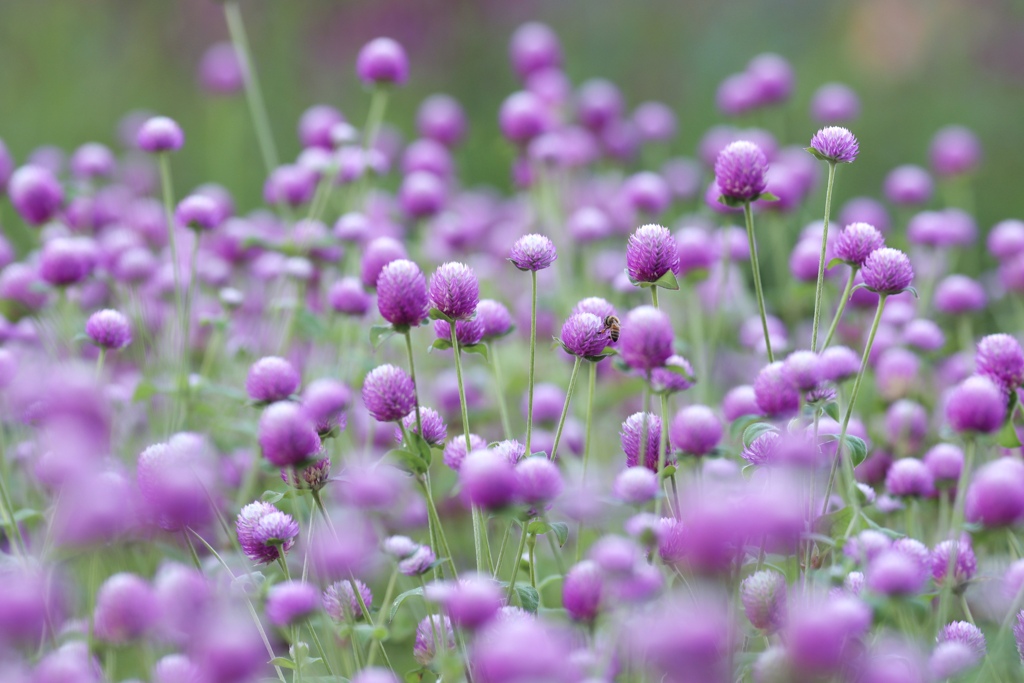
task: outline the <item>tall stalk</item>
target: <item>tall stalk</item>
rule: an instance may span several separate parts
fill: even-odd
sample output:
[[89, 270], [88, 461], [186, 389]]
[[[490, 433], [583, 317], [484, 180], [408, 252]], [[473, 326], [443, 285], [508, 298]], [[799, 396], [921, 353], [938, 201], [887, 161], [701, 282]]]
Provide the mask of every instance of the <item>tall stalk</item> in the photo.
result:
[[824, 275], [831, 201], [836, 165], [835, 161], [828, 161], [828, 178], [823, 225], [823, 230], [816, 286], [812, 330], [812, 339], [811, 350], [817, 353], [817, 343]]
[[[536, 341], [537, 299], [537, 271], [531, 271], [532, 283], [531, 314], [530, 351], [530, 358], [528, 392], [528, 403], [526, 445], [525, 451], [527, 456], [531, 455], [534, 392], [535, 376]], [[453, 338], [454, 336], [454, 325], [453, 327]]]
[[548, 459], [554, 462], [563, 431], [564, 424], [569, 410], [571, 400], [575, 387], [582, 358], [577, 356], [574, 363], [565, 400], [557, 428], [555, 434], [553, 444]]
[[744, 207], [744, 214], [754, 286], [762, 324], [768, 359], [770, 363], [774, 361], [768, 326], [757, 253], [753, 230], [752, 208], [750, 202], [745, 202]]

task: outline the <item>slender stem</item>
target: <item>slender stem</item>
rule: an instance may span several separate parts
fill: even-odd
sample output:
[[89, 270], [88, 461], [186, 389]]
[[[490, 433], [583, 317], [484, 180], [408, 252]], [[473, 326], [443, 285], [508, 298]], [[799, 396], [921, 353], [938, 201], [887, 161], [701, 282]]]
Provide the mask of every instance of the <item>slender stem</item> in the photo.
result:
[[535, 374], [536, 340], [537, 300], [537, 276], [536, 271], [531, 271], [532, 283], [531, 316], [530, 351], [530, 358], [528, 392], [528, 404], [527, 423], [526, 446], [525, 451], [527, 456], [531, 455], [534, 392]]
[[658, 287], [653, 285], [650, 289], [652, 298], [652, 303], [654, 308], [659, 310], [659, 302]]
[[441, 550], [443, 551], [451, 570], [452, 575], [457, 581], [458, 575], [452, 554], [432, 495], [430, 480], [428, 471], [420, 481], [427, 502], [428, 516], [428, 521], [432, 520], [433, 527], [441, 545]]
[[461, 360], [460, 348], [456, 332], [456, 323], [453, 321], [449, 323], [454, 355], [459, 393], [462, 424], [466, 445], [467, 453], [472, 450], [470, 435], [467, 402], [466, 402]]
[[710, 388], [710, 383], [707, 354], [707, 346], [705, 342], [704, 319], [704, 312], [697, 290], [694, 286], [689, 292], [692, 324], [692, 331], [691, 342], [695, 358], [697, 378], [697, 391], [701, 403], [705, 403], [707, 399], [707, 393]]
[[495, 380], [495, 388], [497, 395], [498, 406], [504, 434], [506, 439], [512, 439], [512, 434], [508, 409], [505, 396], [504, 387], [500, 365], [497, 355], [497, 347], [492, 343], [488, 343], [488, 355]]
[[374, 87], [371, 97], [364, 133], [364, 151], [372, 149], [376, 141], [376, 138], [386, 110], [388, 97], [388, 93], [387, 86], [378, 85]]
[[840, 300], [839, 306], [827, 333], [826, 337], [822, 345], [822, 350], [827, 349], [832, 340], [849, 300], [857, 273], [859, 270], [859, 266], [852, 266], [847, 282]]
[[510, 520], [506, 528], [492, 574], [495, 579], [498, 575], [500, 573], [501, 567], [510, 537], [513, 524], [514, 523]]
[[566, 570], [562, 557], [560, 548], [557, 543], [555, 536], [551, 533], [544, 534], [545, 535], [555, 561], [557, 571], [559, 575], [564, 577]]
[[411, 342], [411, 329], [405, 329], [404, 334], [409, 363], [410, 375], [414, 388], [414, 393], [417, 432], [421, 437], [423, 434], [420, 403], [418, 396], [418, 388], [416, 382], [416, 378], [413, 349]]
[[513, 559], [513, 564], [512, 573], [509, 582], [505, 603], [510, 603], [512, 595], [514, 594], [516, 581], [522, 556], [527, 540], [528, 533], [527, 528], [528, 524], [522, 523], [522, 532], [516, 553]]
[[[166, 224], [171, 258], [176, 316], [182, 338], [182, 359], [187, 351], [187, 340], [185, 336], [185, 315], [178, 256], [173, 205], [174, 197], [171, 172], [168, 152], [161, 152], [158, 156]], [[183, 399], [185, 388], [183, 381], [187, 381], [187, 374], [179, 366], [178, 379], [178, 387], [179, 397]]]
[[964, 461], [958, 481], [956, 494], [951, 515], [950, 523], [946, 536], [954, 540], [956, 551], [949, 553], [946, 574], [939, 597], [937, 613], [937, 632], [946, 622], [946, 617], [948, 613], [949, 603], [953, 596], [954, 583], [953, 574], [963, 531], [966, 493], [972, 472], [976, 446], [975, 439], [969, 435], [965, 442], [964, 453]]
[[[360, 592], [355, 578], [350, 576], [349, 581], [351, 588], [356, 599], [363, 619], [372, 624], [371, 614]], [[389, 668], [392, 668], [382, 640], [372, 637], [376, 641], [383, 657]], [[371, 666], [375, 660], [375, 652], [372, 648], [368, 654], [368, 661], [367, 666]]]
[[811, 350], [816, 352], [824, 276], [827, 240], [829, 224], [831, 200], [836, 166], [835, 161], [828, 161], [828, 177], [823, 225], [823, 230], [816, 286], [815, 299], [812, 328], [812, 339]]
[[336, 676], [330, 661], [315, 629], [311, 623], [307, 621], [307, 627], [319, 655], [328, 673], [332, 678]]
[[535, 551], [536, 541], [536, 533], [530, 533], [527, 540], [528, 547], [529, 565], [530, 583], [532, 588], [536, 589], [536, 555]]
[[278, 555], [277, 560], [280, 567], [281, 567], [286, 580], [291, 581], [290, 571], [282, 549], [280, 544], [278, 544]]
[[[593, 408], [597, 374], [597, 362], [590, 362], [589, 373], [589, 381], [586, 414], [585, 440], [582, 467], [581, 482], [581, 488], [585, 486], [590, 455], [592, 438]], [[583, 524], [582, 519], [577, 524], [577, 530], [575, 539], [576, 549], [576, 562], [580, 562], [582, 549], [582, 538]]]
[[273, 139], [268, 115], [259, 82], [252, 59], [240, 9], [236, 0], [230, 0], [224, 4], [225, 16], [231, 39], [241, 66], [250, 113], [263, 160], [268, 174], [278, 166], [277, 152]]
[[483, 552], [482, 532], [481, 528], [482, 524], [480, 510], [478, 506], [474, 505], [471, 508], [471, 517], [472, 521], [476, 567], [478, 573], [483, 573], [485, 564]]
[[564, 425], [570, 405], [570, 403], [575, 387], [582, 358], [577, 356], [574, 363], [563, 408], [556, 431], [552, 447], [549, 456], [549, 460], [554, 461], [556, 457], [556, 453], [562, 436]]
[[197, 271], [198, 255], [200, 247], [200, 234], [199, 230], [194, 230], [194, 243], [191, 256], [189, 278], [185, 294], [185, 302], [183, 307], [182, 330], [183, 339], [182, 344], [181, 371], [182, 376], [180, 382], [185, 392], [183, 397], [184, 409], [184, 418], [187, 422], [190, 407], [191, 394], [189, 380], [191, 363], [190, 362], [191, 310], [194, 303], [195, 292], [198, 278]]
[[192, 559], [197, 569], [201, 572], [203, 571], [202, 564], [198, 556], [190, 537], [184, 528], [181, 533], [185, 540]]
[[[860, 387], [868, 362], [871, 350], [887, 299], [887, 295], [879, 295], [879, 301], [876, 312], [862, 356], [861, 364], [853, 386], [850, 400], [842, 424], [835, 457], [833, 461], [823, 501], [822, 514], [825, 514], [833, 489], [839, 462], [842, 461], [850, 486], [855, 486], [853, 468], [849, 458], [844, 458], [842, 454], [848, 427], [857, 399]], [[856, 496], [851, 493], [849, 503], [854, 506], [855, 512], [859, 512], [859, 502]]]
[[643, 395], [641, 419], [641, 430], [639, 446], [639, 450], [637, 454], [637, 466], [647, 466], [647, 448], [649, 425], [650, 399], [651, 392], [650, 383], [650, 372], [647, 373], [647, 382], [644, 387], [643, 391]]
[[27, 547], [20, 528], [15, 517], [13, 504], [6, 485], [6, 477], [0, 472], [0, 505], [4, 523], [8, 528], [7, 534], [18, 554], [22, 556], [27, 556]]
[[744, 213], [754, 287], [761, 318], [767, 353], [769, 362], [774, 362], [774, 357], [771, 345], [763, 294], [756, 245], [754, 237], [752, 211], [751, 205], [748, 201], [744, 206]]
[[106, 354], [106, 348], [100, 347], [96, 367], [96, 375], [97, 379], [101, 378], [103, 371]]
[[[658, 456], [658, 466], [657, 471], [659, 478], [665, 466], [669, 446], [668, 427], [668, 399], [666, 393], [661, 393], [660, 396], [662, 427], [661, 443], [659, 447]], [[655, 502], [655, 517], [660, 519], [663, 499], [663, 496], [658, 496]]]

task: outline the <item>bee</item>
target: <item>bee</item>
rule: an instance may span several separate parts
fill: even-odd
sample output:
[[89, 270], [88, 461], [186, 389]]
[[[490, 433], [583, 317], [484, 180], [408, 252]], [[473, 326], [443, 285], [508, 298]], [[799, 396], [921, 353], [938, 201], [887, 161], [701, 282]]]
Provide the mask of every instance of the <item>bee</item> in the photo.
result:
[[613, 315], [607, 315], [604, 320], [604, 331], [608, 332], [610, 338], [612, 343], [616, 343], [619, 338], [621, 330], [619, 319]]

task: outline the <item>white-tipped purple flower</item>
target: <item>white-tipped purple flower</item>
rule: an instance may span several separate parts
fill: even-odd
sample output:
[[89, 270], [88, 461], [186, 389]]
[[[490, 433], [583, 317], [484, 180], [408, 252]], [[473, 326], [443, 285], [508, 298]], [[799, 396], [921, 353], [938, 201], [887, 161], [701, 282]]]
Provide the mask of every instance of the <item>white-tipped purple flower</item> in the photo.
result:
[[[447, 428], [441, 415], [432, 408], [421, 406], [419, 410], [419, 419], [422, 423], [423, 431], [422, 435], [425, 441], [431, 446], [441, 446], [447, 437]], [[417, 414], [415, 409], [403, 418], [402, 423], [409, 433], [419, 433], [417, 429]], [[401, 429], [395, 429], [395, 435], [396, 441], [401, 442], [403, 437]]]
[[378, 298], [378, 308], [383, 318], [398, 329], [420, 325], [428, 316], [428, 307], [426, 281], [419, 267], [414, 262], [404, 259], [396, 259], [386, 264], [381, 270], [376, 282]]
[[439, 311], [448, 318], [454, 320], [465, 320], [474, 316], [479, 299], [479, 285], [475, 274], [469, 266], [456, 262], [448, 262], [438, 267], [431, 277], [429, 285], [429, 306]]
[[352, 581], [342, 580], [331, 584], [323, 591], [322, 602], [325, 611], [335, 622], [344, 623], [349, 618], [358, 620], [364, 617], [359, 598], [362, 599], [362, 603], [368, 608], [372, 605], [373, 599], [372, 592], [366, 584], [358, 580], [353, 580], [360, 594], [358, 599], [355, 594], [352, 587]]
[[809, 151], [820, 159], [833, 163], [852, 163], [858, 154], [859, 146], [857, 139], [848, 129], [836, 126], [830, 126], [821, 129], [811, 138]]
[[[651, 413], [638, 413], [629, 416], [622, 424], [620, 435], [621, 446], [626, 456], [627, 467], [644, 466], [653, 471], [658, 472], [659, 448], [661, 433], [661, 420], [658, 416]], [[641, 442], [644, 442], [644, 452], [641, 456]], [[646, 425], [646, 435], [643, 434]]]
[[723, 197], [734, 202], [742, 203], [754, 201], [766, 190], [767, 184], [766, 177], [768, 166], [766, 156], [759, 146], [750, 141], [742, 140], [728, 144], [719, 154], [715, 163], [715, 179]]
[[434, 553], [430, 547], [425, 545], [420, 545], [412, 554], [398, 562], [398, 571], [404, 575], [409, 576], [420, 576], [428, 572], [434, 565], [437, 559]]
[[92, 314], [88, 319], [85, 326], [86, 335], [100, 348], [111, 350], [119, 350], [129, 345], [132, 340], [131, 325], [127, 318], [121, 313], [112, 309], [105, 309]]
[[415, 386], [407, 373], [397, 366], [386, 364], [373, 369], [365, 378], [362, 390], [363, 403], [377, 422], [397, 422], [410, 413], [415, 407]]
[[243, 507], [237, 517], [236, 528], [239, 543], [245, 555], [254, 562], [262, 564], [271, 564], [292, 548], [299, 531], [298, 525], [291, 516], [280, 511], [274, 505], [261, 501], [256, 501]]
[[978, 372], [991, 378], [1009, 390], [1016, 388], [1024, 384], [1024, 351], [1018, 341], [1010, 335], [1001, 333], [986, 336], [978, 342], [975, 360]]
[[554, 245], [548, 237], [537, 234], [528, 234], [518, 239], [512, 247], [508, 260], [518, 269], [522, 271], [538, 271], [550, 267], [557, 257]]
[[[459, 471], [467, 455], [466, 439], [464, 433], [452, 438], [444, 448], [443, 453], [443, 460], [448, 467], [457, 472]], [[487, 448], [487, 442], [482, 437], [471, 433], [469, 436], [471, 451], [481, 450]]]
[[669, 357], [673, 355], [673, 332], [670, 320], [666, 314], [651, 306], [641, 306], [630, 311], [621, 327], [618, 349], [623, 359], [632, 369], [647, 371], [664, 366]]
[[836, 257], [841, 259], [851, 266], [862, 267], [870, 254], [875, 251], [885, 246], [884, 236], [872, 225], [862, 222], [855, 222], [845, 227], [836, 241], [835, 250]]
[[914, 273], [909, 259], [905, 253], [893, 248], [884, 247], [873, 252], [865, 259], [861, 273], [864, 283], [873, 291], [879, 294], [888, 295], [899, 293], [909, 287], [914, 277]]
[[626, 250], [627, 270], [631, 279], [638, 283], [654, 283], [671, 270], [674, 274], [679, 269], [679, 253], [675, 240], [668, 228], [655, 224], [648, 224], [640, 227], [630, 236]]
[[786, 613], [786, 581], [784, 575], [772, 570], [762, 570], [746, 578], [740, 585], [740, 595], [747, 617], [754, 627], [768, 634], [778, 631], [784, 625]]
[[613, 494], [617, 499], [632, 505], [642, 505], [652, 500], [659, 494], [659, 482], [656, 474], [645, 466], [633, 466], [622, 470], [616, 478], [613, 484]]
[[289, 361], [283, 358], [274, 356], [267, 356], [257, 361], [250, 367], [246, 380], [246, 390], [251, 400], [266, 403], [285, 400], [297, 391], [300, 383], [300, 378], [298, 373]]
[[156, 153], [176, 151], [184, 144], [184, 135], [179, 125], [173, 120], [167, 117], [158, 116], [149, 119], [139, 128], [136, 140], [138, 147], [145, 152]]

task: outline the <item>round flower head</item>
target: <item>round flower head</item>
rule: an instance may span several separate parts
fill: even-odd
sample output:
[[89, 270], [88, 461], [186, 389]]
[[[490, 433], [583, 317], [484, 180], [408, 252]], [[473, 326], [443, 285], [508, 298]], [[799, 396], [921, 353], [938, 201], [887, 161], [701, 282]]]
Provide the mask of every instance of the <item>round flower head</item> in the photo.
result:
[[342, 431], [346, 428], [347, 420], [344, 412], [348, 407], [351, 401], [351, 391], [348, 386], [336, 380], [329, 378], [321, 378], [309, 383], [302, 394], [301, 403], [306, 413], [315, 422], [318, 433], [325, 434], [334, 429]]
[[113, 173], [116, 167], [116, 161], [112, 152], [103, 144], [92, 142], [81, 145], [70, 158], [70, 168], [73, 176], [79, 179], [88, 180], [92, 178], [107, 177]]
[[993, 226], [987, 237], [986, 244], [989, 253], [1000, 262], [1008, 260], [1024, 252], [1024, 221], [1013, 219], [1006, 219]]
[[323, 446], [314, 422], [298, 404], [285, 401], [279, 401], [266, 407], [261, 415], [258, 430], [258, 440], [264, 457], [272, 464], [278, 467], [287, 467], [301, 464], [317, 455]]
[[436, 94], [428, 97], [421, 104], [417, 112], [416, 123], [419, 134], [425, 138], [435, 140], [446, 146], [451, 147], [457, 145], [465, 135], [467, 125], [464, 111], [458, 101], [448, 95]]
[[899, 550], [892, 549], [884, 551], [872, 560], [866, 573], [868, 586], [874, 591], [883, 595], [913, 595], [919, 593], [924, 587], [928, 578], [926, 567], [915, 557]]
[[291, 549], [299, 532], [298, 524], [288, 515], [277, 509], [274, 505], [261, 501], [256, 501], [243, 507], [236, 518], [236, 529], [239, 543], [245, 555], [254, 562], [262, 564], [269, 564], [277, 560], [284, 553]]
[[816, 90], [811, 100], [810, 109], [813, 118], [822, 123], [835, 123], [854, 119], [860, 114], [860, 102], [856, 92], [846, 85], [839, 83], [827, 83]]
[[504, 137], [517, 145], [524, 146], [547, 130], [550, 124], [548, 109], [542, 99], [531, 92], [521, 91], [513, 93], [504, 100], [499, 111], [499, 125]]
[[561, 492], [564, 486], [562, 477], [557, 465], [543, 457], [527, 457], [519, 461], [515, 468], [516, 484], [516, 493], [519, 500], [533, 506], [543, 505], [555, 499]]
[[378, 237], [367, 244], [361, 258], [360, 265], [360, 276], [364, 286], [375, 289], [379, 277], [384, 267], [390, 262], [408, 257], [406, 249], [398, 240], [388, 237]]
[[[459, 471], [467, 455], [466, 439], [463, 433], [450, 440], [443, 450], [443, 459], [446, 465], [453, 470]], [[475, 434], [470, 434], [470, 452], [487, 448], [487, 442], [481, 437]]]
[[964, 454], [962, 449], [955, 445], [946, 443], [940, 443], [929, 449], [922, 458], [937, 484], [951, 484], [959, 479], [964, 463]]
[[588, 297], [578, 302], [571, 311], [573, 315], [581, 313], [590, 313], [595, 315], [602, 320], [609, 316], [614, 316], [616, 313], [614, 306], [605, 299], [598, 297]]
[[983, 309], [987, 302], [987, 297], [983, 286], [976, 280], [964, 275], [954, 274], [946, 277], [939, 282], [935, 290], [934, 301], [935, 307], [939, 312], [954, 315], [972, 312]]
[[785, 363], [778, 361], [767, 366], [761, 370], [754, 382], [754, 391], [757, 404], [764, 415], [775, 418], [782, 418], [794, 415], [800, 408], [800, 394], [797, 388], [790, 381], [785, 370]]
[[980, 142], [973, 132], [962, 126], [949, 126], [939, 130], [934, 137], [929, 150], [931, 166], [937, 175], [947, 177], [971, 172], [979, 165], [982, 155]]
[[748, 462], [754, 465], [764, 465], [771, 464], [776, 458], [776, 454], [779, 448], [780, 436], [778, 432], [769, 430], [763, 433], [753, 440], [750, 445], [744, 448], [740, 455]]
[[932, 179], [926, 170], [918, 166], [910, 165], [904, 165], [894, 169], [885, 178], [883, 189], [887, 198], [895, 204], [902, 205], [914, 205], [926, 203], [931, 197], [933, 190]]
[[791, 353], [784, 362], [783, 371], [784, 375], [794, 387], [802, 391], [807, 391], [813, 389], [822, 381], [821, 362], [820, 356], [812, 351], [803, 350]]
[[670, 140], [675, 136], [677, 129], [677, 121], [675, 113], [668, 105], [655, 101], [648, 101], [637, 106], [632, 115], [632, 120], [641, 138], [647, 142], [665, 142]]
[[859, 151], [859, 145], [855, 136], [846, 128], [835, 126], [831, 126], [820, 129], [811, 139], [808, 151], [820, 159], [834, 163], [853, 163]]
[[399, 191], [399, 200], [402, 208], [407, 215], [414, 218], [424, 218], [436, 215], [444, 206], [446, 198], [446, 187], [444, 181], [434, 173], [426, 170], [418, 170], [407, 174], [403, 179]]
[[119, 573], [111, 576], [102, 584], [97, 592], [93, 618], [96, 637], [105, 642], [115, 644], [123, 644], [141, 637], [159, 621], [160, 617], [156, 595], [149, 583], [142, 578], [132, 573]]
[[756, 400], [756, 393], [752, 385], [740, 385], [729, 390], [723, 398], [721, 407], [726, 420], [731, 422], [746, 415], [760, 415], [761, 411]]
[[1013, 389], [1024, 384], [1024, 353], [1019, 342], [1012, 336], [1000, 333], [986, 336], [978, 342], [975, 358], [978, 373], [990, 377], [1008, 389]]
[[86, 322], [85, 329], [87, 336], [98, 346], [104, 349], [119, 350], [130, 344], [132, 340], [131, 325], [127, 318], [117, 310], [105, 309], [92, 314]]
[[990, 528], [1011, 525], [1020, 521], [1024, 515], [1024, 464], [1012, 458], [999, 458], [981, 467], [972, 478], [966, 497], [966, 517], [968, 521], [981, 524]]
[[267, 597], [266, 608], [266, 614], [271, 624], [279, 628], [284, 628], [301, 622], [316, 612], [320, 606], [320, 595], [316, 587], [306, 582], [292, 580], [276, 584], [270, 588]]
[[672, 200], [671, 188], [662, 176], [654, 172], [644, 171], [633, 175], [626, 179], [622, 186], [621, 192], [625, 202], [637, 212], [646, 216], [657, 216], [665, 212]]
[[437, 268], [430, 280], [429, 289], [429, 306], [438, 310], [449, 319], [464, 320], [473, 317], [479, 300], [479, 285], [475, 274], [469, 266], [456, 262], [448, 262]]
[[398, 571], [404, 575], [409, 576], [420, 576], [431, 570], [437, 559], [434, 553], [430, 547], [425, 545], [419, 547], [412, 555], [399, 561], [398, 566]]
[[952, 562], [953, 580], [956, 585], [960, 585], [974, 578], [977, 572], [977, 558], [966, 535], [960, 542], [952, 540], [943, 541], [936, 546], [931, 556], [931, 562], [932, 574], [936, 582], [943, 583]]
[[903, 331], [902, 341], [907, 345], [926, 352], [940, 351], [945, 344], [946, 338], [944, 333], [939, 325], [930, 319], [919, 318], [907, 323]]
[[505, 305], [492, 299], [481, 299], [477, 306], [476, 313], [476, 319], [481, 323], [483, 331], [483, 341], [487, 341], [501, 337], [509, 333], [512, 328], [512, 319], [511, 314]]
[[331, 458], [325, 457], [303, 468], [297, 472], [295, 468], [281, 469], [281, 478], [286, 484], [298, 489], [308, 489], [312, 491], [319, 491], [326, 485], [329, 479], [331, 467]]
[[169, 152], [178, 150], [184, 144], [184, 135], [179, 125], [173, 120], [167, 117], [159, 116], [148, 119], [139, 129], [136, 138], [137, 146], [143, 151], [153, 153]]
[[618, 499], [631, 505], [642, 505], [652, 500], [658, 495], [659, 487], [657, 476], [652, 470], [644, 466], [634, 466], [622, 470], [616, 478], [613, 484], [613, 495]]
[[[621, 446], [626, 456], [627, 467], [644, 466], [653, 471], [658, 472], [659, 449], [661, 430], [661, 420], [658, 416], [651, 413], [642, 413], [638, 412], [630, 416], [622, 424], [620, 435]], [[644, 446], [644, 453], [641, 460], [641, 441], [645, 441]], [[646, 424], [646, 440], [642, 433]]]
[[560, 42], [556, 33], [548, 25], [538, 22], [527, 22], [518, 27], [512, 36], [509, 46], [509, 56], [511, 64], [520, 78], [525, 78], [537, 72], [559, 67], [562, 62], [562, 52]]
[[772, 570], [762, 570], [746, 578], [740, 585], [740, 595], [746, 615], [754, 627], [769, 634], [776, 632], [781, 628], [785, 620], [786, 594], [786, 581], [784, 575]]
[[715, 177], [719, 190], [726, 199], [741, 203], [757, 200], [766, 188], [767, 160], [762, 149], [752, 142], [741, 140], [729, 144], [719, 153], [714, 167]]
[[512, 247], [510, 252], [509, 261], [517, 268], [522, 271], [538, 271], [550, 267], [557, 257], [556, 249], [550, 239], [545, 236], [537, 234], [528, 234], [518, 239]]
[[679, 267], [679, 253], [675, 240], [667, 228], [654, 224], [648, 224], [638, 228], [628, 239], [626, 256], [628, 274], [634, 282], [653, 283], [670, 271], [676, 272]]
[[253, 401], [269, 403], [286, 399], [297, 391], [300, 383], [300, 377], [290, 362], [281, 357], [269, 356], [256, 361], [250, 368], [246, 380], [246, 389], [249, 396]]
[[851, 266], [862, 267], [870, 254], [875, 251], [882, 248], [885, 244], [883, 235], [873, 226], [867, 223], [857, 222], [846, 226], [840, 234], [836, 242], [835, 251], [836, 256]]
[[604, 320], [591, 313], [578, 313], [569, 317], [562, 326], [560, 342], [563, 348], [569, 354], [584, 358], [592, 358], [600, 355], [611, 342]]
[[886, 487], [890, 494], [896, 496], [921, 497], [931, 497], [934, 493], [934, 480], [931, 473], [922, 461], [912, 458], [904, 458], [893, 463], [886, 476]]
[[331, 130], [334, 126], [345, 122], [344, 116], [332, 106], [320, 104], [312, 106], [305, 110], [299, 119], [298, 128], [298, 138], [304, 148], [317, 148], [330, 151], [334, 146], [331, 136]]
[[223, 216], [215, 200], [208, 196], [201, 194], [193, 194], [187, 196], [180, 201], [175, 210], [175, 219], [179, 225], [197, 230], [206, 231], [212, 230], [219, 225]]
[[571, 568], [565, 577], [562, 597], [564, 606], [570, 618], [579, 622], [592, 622], [597, 616], [599, 612], [604, 585], [601, 571], [597, 564], [590, 560], [583, 560]]
[[234, 46], [229, 42], [220, 42], [212, 45], [205, 51], [199, 66], [199, 81], [203, 88], [210, 93], [220, 95], [230, 95], [243, 89], [244, 83], [245, 70], [238, 56]]
[[673, 356], [673, 332], [670, 320], [666, 314], [651, 306], [641, 306], [630, 311], [621, 327], [618, 349], [624, 361], [633, 369], [647, 371], [664, 366], [669, 357]]
[[492, 449], [514, 465], [518, 464], [526, 455], [525, 449], [525, 445], [514, 439], [512, 440], [505, 440], [495, 443]]
[[669, 429], [671, 443], [675, 448], [687, 454], [698, 456], [706, 455], [712, 452], [722, 438], [723, 430], [721, 422], [711, 409], [706, 406], [694, 405], [682, 409], [675, 414]]
[[427, 318], [428, 312], [426, 281], [418, 266], [414, 262], [403, 259], [396, 259], [385, 265], [381, 270], [377, 280], [378, 308], [383, 318], [399, 329], [418, 325]]
[[201, 680], [202, 675], [199, 669], [187, 656], [179, 654], [171, 654], [163, 657], [155, 663], [152, 673], [152, 683], [185, 683], [192, 681]]
[[413, 651], [413, 655], [417, 662], [424, 666], [430, 665], [436, 654], [436, 649], [439, 644], [446, 650], [456, 650], [455, 638], [450, 619], [446, 615], [432, 614], [424, 618], [417, 627]]
[[313, 169], [295, 164], [286, 164], [273, 169], [264, 184], [264, 200], [269, 204], [286, 204], [293, 207], [299, 206], [311, 200], [315, 191], [317, 180], [317, 174]]
[[872, 252], [865, 260], [861, 273], [864, 283], [873, 291], [879, 294], [888, 295], [895, 294], [903, 291], [910, 286], [914, 275], [910, 260], [904, 252], [893, 248], [883, 247]]
[[40, 225], [48, 221], [56, 215], [64, 199], [63, 189], [52, 171], [41, 166], [27, 165], [14, 172], [7, 185], [7, 191], [12, 203], [22, 218], [31, 225]]
[[[431, 446], [441, 446], [447, 437], [447, 428], [441, 415], [434, 409], [421, 406], [419, 411], [420, 415], [420, 421], [423, 427], [423, 439]], [[402, 421], [405, 428], [409, 433], [417, 433], [417, 418], [416, 411], [414, 408]], [[402, 429], [395, 429], [396, 442], [402, 443]]]
[[415, 387], [409, 375], [402, 369], [390, 364], [385, 364], [374, 369], [365, 377], [362, 392], [363, 402], [370, 413], [378, 422], [397, 422], [407, 415], [415, 408]]
[[979, 660], [985, 656], [987, 648], [984, 635], [978, 627], [966, 621], [956, 621], [945, 625], [938, 636], [938, 642], [958, 642], [968, 646], [975, 654]]
[[[369, 610], [373, 601], [372, 592], [366, 584], [358, 580], [342, 580], [329, 585], [323, 592], [322, 601], [325, 612], [336, 622], [343, 623], [347, 621], [348, 617], [358, 620], [364, 617], [360, 603], [360, 597], [363, 603]], [[352, 585], [353, 581], [359, 591], [359, 598], [355, 594]]]
[[459, 470], [459, 481], [465, 496], [472, 504], [488, 510], [496, 510], [506, 507], [515, 500], [516, 488], [516, 472], [508, 460], [492, 450], [484, 449], [470, 452], [463, 461]]
[[96, 264], [95, 244], [91, 239], [82, 237], [59, 237], [47, 241], [43, 247], [39, 262], [39, 273], [43, 280], [56, 287], [65, 287], [85, 281], [93, 271]]
[[[468, 320], [460, 320], [456, 322], [456, 336], [460, 347], [474, 346], [480, 343], [483, 337], [483, 325], [476, 318]], [[443, 320], [435, 320], [433, 324], [433, 328], [436, 339], [444, 341], [451, 342], [451, 324]]]
[[404, 50], [400, 44], [391, 38], [381, 37], [372, 40], [361, 48], [357, 58], [356, 71], [359, 78], [365, 83], [375, 85], [383, 83], [400, 85], [404, 83], [408, 76], [408, 59]]
[[928, 660], [928, 668], [932, 676], [930, 680], [943, 681], [955, 679], [978, 664], [982, 659], [969, 645], [957, 640], [949, 640], [938, 643]]
[[998, 431], [1003, 425], [1006, 415], [1007, 401], [1003, 389], [990, 378], [983, 375], [975, 375], [966, 379], [952, 391], [946, 405], [946, 416], [951, 426], [958, 432], [992, 433]]
[[[653, 391], [661, 393], [675, 393], [685, 391], [692, 387], [697, 380], [692, 364], [685, 358], [674, 353], [665, 361], [665, 365], [651, 370], [651, 386]], [[681, 368], [686, 374], [678, 373], [674, 368]]]
[[858, 373], [860, 365], [860, 359], [854, 351], [844, 346], [833, 346], [821, 352], [821, 366], [824, 379], [835, 382], [841, 382], [854, 377]]

